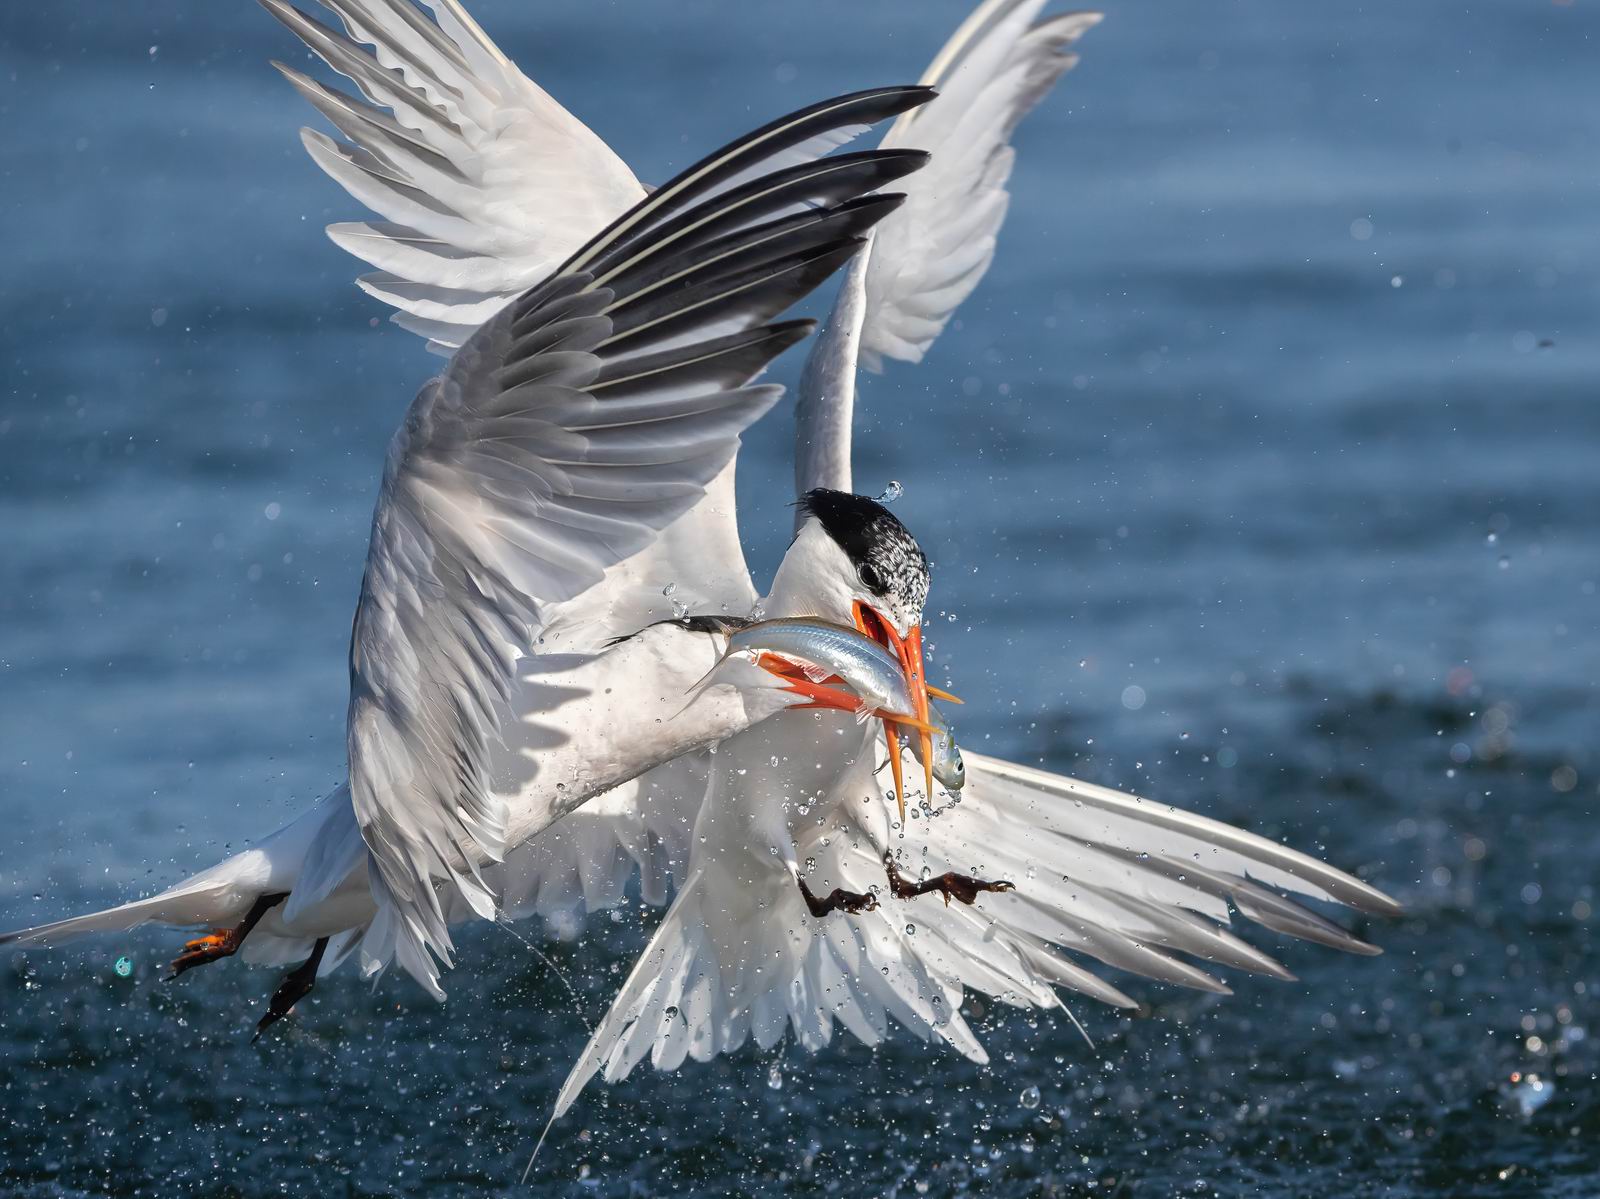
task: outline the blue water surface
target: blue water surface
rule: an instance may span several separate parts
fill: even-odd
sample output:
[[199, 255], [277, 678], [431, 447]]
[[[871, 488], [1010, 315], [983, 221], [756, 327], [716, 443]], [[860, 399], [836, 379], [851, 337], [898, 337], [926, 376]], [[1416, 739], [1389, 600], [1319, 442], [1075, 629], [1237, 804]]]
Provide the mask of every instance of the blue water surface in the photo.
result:
[[[1074, 1003], [1093, 1049], [1058, 1015], [974, 1012], [995, 1060], [987, 1069], [904, 1037], [873, 1053], [844, 1038], [814, 1059], [791, 1046], [598, 1089], [554, 1133], [530, 1185], [540, 1194], [1586, 1196], [1600, 1191], [1600, 957], [1595, 948], [1600, 617], [1600, 8], [1591, 3], [1212, 4], [1129, 0], [1084, 40], [1082, 65], [1020, 130], [1012, 209], [992, 271], [926, 360], [863, 383], [858, 486], [905, 485], [896, 507], [936, 562], [930, 640], [962, 695], [964, 742], [1195, 808], [1325, 856], [1401, 897], [1405, 919], [1356, 926], [1388, 952], [1374, 960], [1279, 943], [1298, 984], [1240, 978], [1226, 1000], [1121, 980], [1151, 1005], [1138, 1019]], [[279, 826], [342, 773], [346, 640], [386, 438], [435, 360], [349, 282], [358, 269], [320, 231], [360, 212], [304, 155], [293, 130], [313, 116], [265, 63], [306, 54], [256, 5], [56, 1], [0, 11], [0, 820], [0, 928], [29, 924], [146, 893]], [[176, 937], [158, 930], [0, 959], [0, 1185], [20, 1196], [509, 1193], [552, 1095], [655, 917], [629, 910], [560, 945], [523, 929], [577, 988], [503, 930], [469, 929], [442, 1008], [404, 980], [329, 979], [277, 1039], [247, 1040], [274, 976], [234, 965], [159, 984]], [[653, 182], [780, 111], [850, 88], [912, 80], [965, 13], [962, 0], [804, 5], [478, 0], [473, 11], [507, 51]], [[744, 530], [762, 581], [787, 542], [790, 424], [781, 408], [750, 437], [740, 463]]]

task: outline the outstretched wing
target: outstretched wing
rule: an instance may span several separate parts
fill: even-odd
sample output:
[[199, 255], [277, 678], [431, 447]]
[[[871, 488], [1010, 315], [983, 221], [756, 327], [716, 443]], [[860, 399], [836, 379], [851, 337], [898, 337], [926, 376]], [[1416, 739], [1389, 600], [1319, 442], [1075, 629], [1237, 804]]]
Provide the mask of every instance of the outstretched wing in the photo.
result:
[[[1400, 906], [1374, 887], [1293, 849], [1197, 814], [1045, 771], [966, 751], [967, 782], [958, 803], [946, 805], [903, 843], [894, 840], [880, 812], [860, 822], [861, 838], [834, 838], [817, 870], [827, 885], [863, 888], [883, 883], [882, 851], [895, 849], [901, 874], [912, 879], [949, 872], [1014, 882], [1013, 892], [981, 895], [974, 906], [918, 902], [915, 937], [904, 935], [905, 913], [893, 899], [858, 925], [862, 968], [851, 973], [844, 1005], [856, 1018], [851, 1030], [870, 1029], [869, 1044], [886, 1033], [886, 1011], [921, 1035], [937, 1035], [979, 1062], [987, 1056], [959, 1015], [960, 997], [969, 988], [1016, 1006], [1056, 1007], [1058, 986], [1116, 1006], [1137, 1007], [1136, 1001], [1084, 964], [1100, 964], [1164, 982], [1226, 994], [1229, 989], [1208, 970], [1216, 966], [1292, 979], [1282, 964], [1229, 931], [1230, 911], [1274, 931], [1354, 953], [1380, 952], [1290, 896], [1340, 904], [1371, 914], [1396, 915]], [[887, 977], [870, 965], [881, 958], [902, 962], [904, 969]]]
[[477, 864], [505, 853], [505, 812], [488, 787], [487, 754], [511, 687], [514, 660], [536, 640], [547, 605], [579, 595], [690, 507], [734, 455], [741, 432], [777, 400], [781, 388], [746, 386], [772, 358], [809, 332], [809, 322], [767, 323], [838, 268], [900, 197], [868, 194], [923, 164], [919, 152], [894, 150], [818, 158], [854, 133], [927, 99], [928, 89], [902, 87], [863, 92], [825, 102], [776, 121], [692, 167], [615, 221], [548, 280], [511, 303], [473, 335], [415, 401], [390, 447], [352, 639], [348, 746], [352, 803], [371, 857], [379, 914], [363, 950], [376, 963], [391, 955], [417, 977], [432, 977], [428, 951], [448, 962], [450, 943], [436, 882], [441, 879], [482, 916], [494, 909]]
[[[515, 67], [454, 0], [430, 2], [437, 24], [412, 0], [325, 0], [345, 32], [327, 27], [281, 0], [261, 2], [332, 68], [356, 82], [360, 98], [345, 95], [281, 64], [279, 69], [346, 140], [304, 128], [302, 138], [313, 159], [354, 197], [384, 219], [329, 226], [333, 241], [380, 269], [358, 280], [363, 289], [395, 307], [398, 323], [430, 339], [430, 348], [446, 354], [520, 292], [540, 281], [597, 231], [645, 196], [645, 190], [603, 142]], [[743, 557], [735, 511], [734, 463], [730, 461], [697, 503], [642, 552], [606, 573], [604, 581], [572, 602], [548, 608], [544, 630], [547, 648], [584, 651], [678, 611], [747, 611], [758, 597]]]
[[348, 141], [303, 128], [302, 140], [316, 164], [382, 220], [334, 223], [327, 231], [335, 243], [378, 269], [357, 281], [364, 290], [396, 308], [395, 320], [446, 353], [522, 291], [547, 276], [597, 230], [644, 197], [644, 188], [603, 141], [515, 67], [455, 0], [429, 2], [438, 22], [429, 20], [412, 0], [320, 0], [344, 25], [341, 34], [281, 0], [261, 2], [333, 69], [354, 82], [362, 99], [329, 88], [281, 62], [278, 70]]
[[[565, 1113], [594, 1073], [614, 1083], [647, 1057], [659, 1070], [733, 1051], [748, 1041], [769, 1050], [788, 1030], [813, 1053], [830, 1042], [837, 1022], [869, 1046], [885, 1040], [893, 1022], [926, 1039], [937, 1037], [981, 1064], [988, 1054], [960, 1011], [969, 989], [1017, 1007], [1061, 1008], [1058, 987], [1127, 1009], [1138, 1003], [1094, 969], [1095, 963], [1182, 986], [1226, 994], [1211, 965], [1291, 978], [1282, 965], [1229, 930], [1230, 910], [1269, 929], [1359, 954], [1379, 951], [1289, 896], [1295, 895], [1392, 916], [1400, 907], [1381, 891], [1303, 854], [1216, 821], [1095, 785], [969, 753], [961, 801], [912, 822], [903, 836], [891, 827], [875, 762], [864, 754], [830, 798], [827, 817], [795, 846], [814, 894], [878, 892], [877, 909], [815, 918], [805, 913], [788, 873], [706, 863], [691, 868], [672, 907], [566, 1080], [555, 1107]], [[978, 894], [976, 904], [941, 903], [935, 894], [904, 902], [888, 893], [883, 853], [893, 850], [903, 879], [953, 874], [1014, 882], [1014, 891]]]
[[922, 82], [939, 90], [939, 99], [897, 121], [884, 140], [884, 146], [916, 145], [933, 153], [933, 166], [907, 187], [907, 204], [875, 231], [869, 247], [845, 274], [835, 308], [807, 363], [797, 406], [796, 482], [798, 494], [818, 486], [851, 490], [851, 424], [858, 364], [876, 372], [885, 358], [918, 362], [988, 269], [1009, 203], [1007, 186], [1016, 153], [1010, 143], [1016, 124], [1078, 60], [1069, 48], [1102, 17], [1085, 11], [1038, 19], [1047, 0], [986, 0], [969, 17], [927, 69]]

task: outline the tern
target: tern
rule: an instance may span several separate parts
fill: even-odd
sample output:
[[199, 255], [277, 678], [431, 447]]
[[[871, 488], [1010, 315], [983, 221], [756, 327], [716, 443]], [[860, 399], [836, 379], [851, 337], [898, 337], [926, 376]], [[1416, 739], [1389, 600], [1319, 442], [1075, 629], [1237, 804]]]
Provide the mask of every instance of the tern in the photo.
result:
[[[647, 485], [670, 497], [619, 537], [588, 514], [560, 530], [561, 585], [519, 570], [453, 575], [406, 599], [450, 598], [449, 625], [397, 607], [376, 631], [434, 647], [443, 636], [470, 662], [521, 655], [469, 712], [451, 707], [439, 722], [397, 724], [361, 663], [393, 663], [380, 640], [368, 651], [359, 614], [352, 656], [351, 781], [273, 841], [163, 896], [15, 935], [31, 942], [147, 920], [228, 925], [218, 949], [325, 971], [356, 949], [368, 974], [395, 960], [438, 995], [437, 963], [450, 960], [449, 925], [469, 916], [539, 914], [563, 929], [622, 898], [630, 876], [667, 913], [561, 1090], [555, 1112], [566, 1112], [595, 1073], [616, 1082], [647, 1058], [660, 1070], [792, 1035], [815, 1052], [842, 1026], [870, 1046], [896, 1025], [987, 1060], [960, 1007], [969, 990], [1015, 1005], [1059, 1009], [1066, 989], [1124, 1008], [1138, 1005], [1085, 962], [1220, 993], [1228, 989], [1195, 960], [1288, 978], [1283, 966], [1229, 931], [1230, 911], [1272, 930], [1361, 954], [1378, 951], [1290, 895], [1391, 915], [1399, 906], [1372, 886], [1293, 850], [1219, 822], [1089, 783], [968, 752], [959, 803], [925, 779], [907, 810], [898, 734], [810, 704], [783, 676], [736, 659], [716, 668], [731, 675], [681, 708], [744, 621], [803, 616], [854, 628], [896, 655], [919, 710], [904, 728], [918, 741], [931, 730], [920, 634], [931, 569], [912, 533], [884, 504], [852, 493], [851, 430], [857, 368], [919, 360], [987, 270], [1006, 211], [1015, 125], [1077, 60], [1072, 48], [1098, 14], [1041, 15], [1045, 0], [986, 0], [933, 60], [918, 89], [889, 90], [802, 144], [814, 156], [880, 117], [896, 117], [866, 176], [824, 206], [860, 240], [803, 375], [796, 412], [796, 535], [764, 596], [746, 569], [733, 498], [738, 432], [777, 401], [770, 389], [726, 418], [717, 451], [697, 456], [693, 480], [664, 483], [657, 463], [632, 459]], [[303, 131], [312, 159], [379, 218], [330, 226], [332, 240], [377, 268], [359, 283], [451, 362], [437, 388], [453, 395], [468, 377], [536, 378], [505, 363], [529, 302], [575, 270], [604, 281], [604, 255], [675, 236], [672, 183], [648, 190], [599, 138], [520, 71], [453, 0], [434, 0], [431, 19], [411, 0], [323, 0], [342, 33], [279, 0], [262, 3], [362, 94], [350, 97], [288, 67], [279, 68], [345, 139]], [[480, 482], [401, 471], [386, 483], [378, 518], [404, 494], [404, 519], [466, 518], [486, 503], [515, 544], [542, 507], [511, 494], [521, 475], [508, 469]], [[410, 686], [456, 677], [428, 651], [408, 662]], [[508, 609], [529, 643], [507, 654], [499, 623]], [[592, 393], [572, 410], [585, 423], [605, 411], [607, 399]], [[400, 527], [380, 569], [411, 562]], [[450, 531], [450, 554], [500, 553]], [[457, 756], [462, 727], [481, 733], [475, 755]], [[766, 341], [746, 365], [751, 374], [779, 351]], [[441, 547], [438, 531], [414, 538], [425, 559]], [[891, 183], [904, 202], [866, 196]]]
[[[717, 617], [658, 620], [642, 614], [624, 637], [558, 652], [564, 602], [598, 588], [661, 530], [694, 509], [734, 456], [741, 432], [777, 402], [783, 388], [751, 381], [815, 323], [773, 320], [840, 267], [903, 196], [882, 190], [925, 164], [924, 152], [895, 148], [827, 156], [866, 129], [928, 100], [930, 88], [878, 88], [831, 99], [778, 119], [705, 158], [608, 221], [471, 334], [414, 400], [389, 446], [351, 638], [346, 781], [307, 814], [246, 851], [158, 895], [101, 912], [0, 936], [0, 944], [52, 943], [82, 933], [157, 923], [219, 926], [186, 946], [173, 974], [238, 953], [264, 963], [301, 960], [271, 999], [258, 1035], [352, 952], [369, 976], [396, 962], [438, 997], [438, 964], [451, 961], [450, 923], [471, 914], [492, 919], [498, 890], [485, 868], [583, 802], [693, 748], [723, 740], [791, 705], [827, 708], [827, 696], [756, 664], [720, 663], [729, 626]], [[422, 135], [395, 122], [375, 123], [395, 159], [423, 161]], [[689, 694], [714, 665], [715, 686]], [[421, 122], [432, 133], [446, 127], [438, 116]]]

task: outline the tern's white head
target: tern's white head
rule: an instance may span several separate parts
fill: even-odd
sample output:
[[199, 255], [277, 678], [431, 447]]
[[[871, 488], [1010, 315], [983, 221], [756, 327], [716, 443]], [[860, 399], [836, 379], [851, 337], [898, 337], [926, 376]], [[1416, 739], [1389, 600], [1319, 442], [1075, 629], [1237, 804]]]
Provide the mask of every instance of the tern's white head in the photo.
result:
[[[860, 626], [862, 609], [885, 624], [902, 641], [920, 627], [929, 587], [929, 570], [926, 556], [905, 526], [883, 505], [864, 496], [817, 488], [803, 496], [799, 505], [804, 520], [775, 578], [771, 599], [784, 609], [771, 615], [809, 615]], [[863, 629], [876, 637], [877, 630]]]
[[[927, 558], [913, 536], [885, 506], [867, 497], [825, 489], [814, 489], [799, 501], [803, 522], [777, 573], [767, 607], [769, 616], [814, 616], [854, 627], [898, 654], [916, 705], [925, 764], [932, 763], [921, 627], [930, 578]], [[898, 793], [902, 795], [896, 734], [886, 722], [885, 730]], [[927, 794], [933, 794], [930, 774]]]

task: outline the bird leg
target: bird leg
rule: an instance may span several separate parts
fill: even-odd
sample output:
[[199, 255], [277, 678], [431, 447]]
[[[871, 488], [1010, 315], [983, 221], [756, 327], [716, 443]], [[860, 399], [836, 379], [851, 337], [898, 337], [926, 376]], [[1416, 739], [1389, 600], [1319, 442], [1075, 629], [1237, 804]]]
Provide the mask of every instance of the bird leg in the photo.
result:
[[252, 1043], [259, 1039], [266, 1029], [288, 1014], [296, 1003], [312, 991], [320, 964], [328, 944], [329, 938], [324, 937], [316, 940], [312, 951], [307, 960], [288, 974], [283, 980], [270, 998], [267, 1011], [260, 1020], [252, 1037]]
[[183, 952], [170, 963], [170, 972], [167, 976], [168, 981], [176, 978], [191, 968], [231, 956], [238, 952], [247, 936], [272, 908], [287, 899], [287, 893], [271, 893], [257, 897], [241, 923], [233, 928], [217, 928], [207, 935], [187, 941]]
[[877, 906], [877, 896], [871, 893], [854, 893], [837, 887], [824, 898], [815, 897], [803, 879], [797, 879], [800, 892], [813, 916], [821, 919], [837, 909], [852, 914], [875, 910]]
[[1014, 890], [1014, 884], [1008, 881], [987, 881], [971, 876], [949, 872], [914, 883], [899, 874], [892, 852], [885, 852], [883, 859], [890, 891], [897, 899], [906, 900], [932, 892], [941, 892], [947, 907], [952, 897], [967, 905], [972, 905], [980, 892], [1000, 893]]

